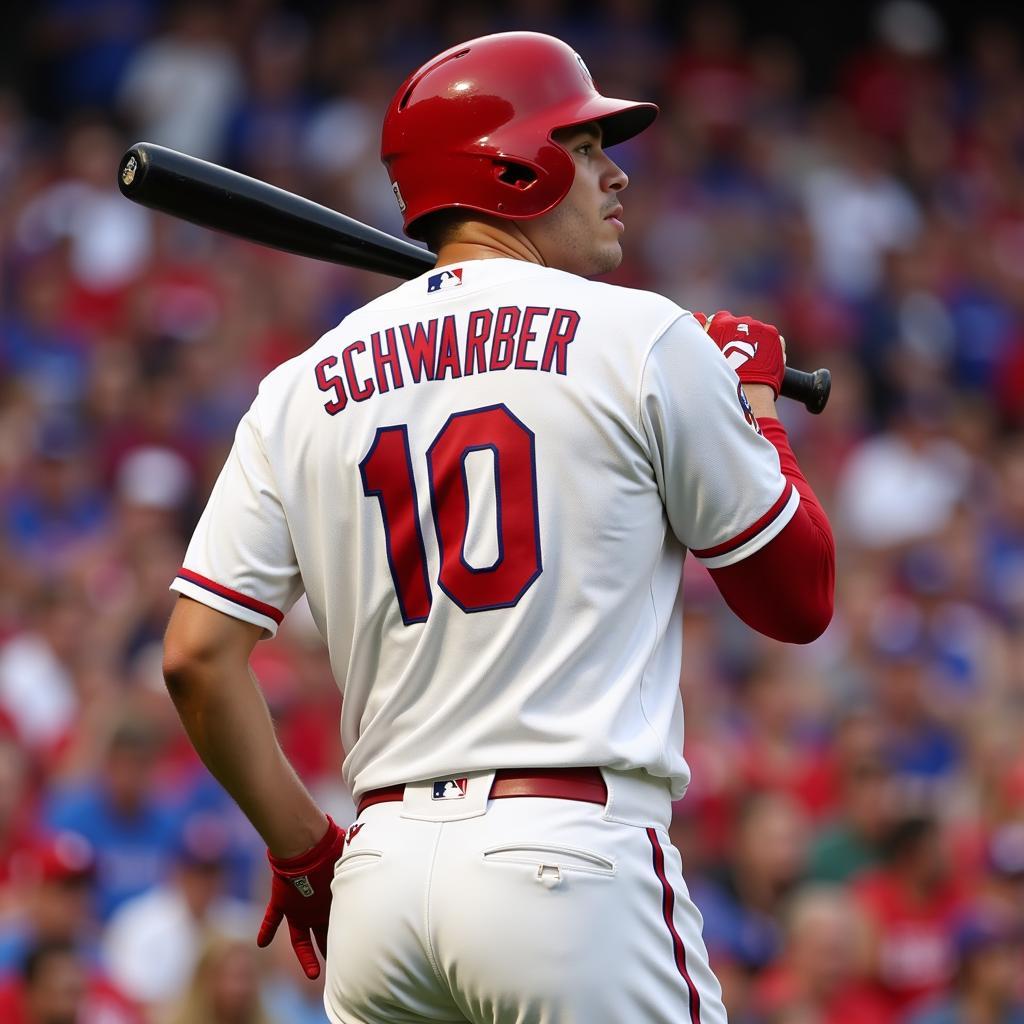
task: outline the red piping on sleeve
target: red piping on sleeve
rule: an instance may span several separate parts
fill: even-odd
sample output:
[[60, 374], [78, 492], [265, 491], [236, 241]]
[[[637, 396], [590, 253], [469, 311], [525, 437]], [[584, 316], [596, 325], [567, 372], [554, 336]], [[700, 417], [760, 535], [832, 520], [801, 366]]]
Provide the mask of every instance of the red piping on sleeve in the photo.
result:
[[767, 528], [775, 521], [785, 508], [789, 501], [793, 490], [793, 485], [788, 481], [779, 498], [767, 512], [753, 524], [732, 539], [707, 549], [690, 549], [697, 558], [707, 559], [728, 553], [743, 545]]
[[183, 568], [178, 571], [177, 576], [234, 603], [268, 617], [279, 624], [283, 621], [284, 614], [272, 606], [234, 590], [207, 578], [193, 571]]

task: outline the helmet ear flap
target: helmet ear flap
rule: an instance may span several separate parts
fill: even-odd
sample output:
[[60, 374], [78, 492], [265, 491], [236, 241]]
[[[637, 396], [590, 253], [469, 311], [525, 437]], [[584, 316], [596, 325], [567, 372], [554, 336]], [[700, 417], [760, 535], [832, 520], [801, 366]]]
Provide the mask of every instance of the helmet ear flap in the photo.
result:
[[538, 175], [534, 169], [525, 164], [512, 161], [495, 162], [494, 172], [495, 178], [502, 183], [519, 191], [524, 191], [537, 181]]

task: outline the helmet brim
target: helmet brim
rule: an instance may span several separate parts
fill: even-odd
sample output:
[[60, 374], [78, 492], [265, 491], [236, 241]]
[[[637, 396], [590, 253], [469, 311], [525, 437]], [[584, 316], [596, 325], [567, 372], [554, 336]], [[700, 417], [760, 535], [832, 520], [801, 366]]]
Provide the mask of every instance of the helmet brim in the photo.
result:
[[556, 113], [552, 120], [556, 128], [565, 128], [596, 121], [602, 127], [602, 146], [606, 148], [623, 142], [641, 133], [653, 123], [659, 112], [658, 105], [648, 102], [637, 102], [605, 97], [597, 95], [581, 104], [574, 105], [571, 111], [566, 111], [568, 118], [562, 122]]

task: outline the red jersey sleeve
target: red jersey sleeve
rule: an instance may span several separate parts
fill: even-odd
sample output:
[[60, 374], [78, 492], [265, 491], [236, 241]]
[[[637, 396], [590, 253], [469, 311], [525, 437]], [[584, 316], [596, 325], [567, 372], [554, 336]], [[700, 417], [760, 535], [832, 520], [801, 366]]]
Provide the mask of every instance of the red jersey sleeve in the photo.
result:
[[799, 468], [783, 425], [773, 417], [758, 420], [763, 434], [777, 449], [783, 475], [801, 497], [794, 514], [779, 533], [747, 558], [723, 567], [710, 569], [711, 575], [730, 608], [749, 626], [774, 639], [794, 643], [808, 643], [820, 636], [831, 620], [833, 609], [835, 570], [835, 552], [833, 536], [826, 514]]

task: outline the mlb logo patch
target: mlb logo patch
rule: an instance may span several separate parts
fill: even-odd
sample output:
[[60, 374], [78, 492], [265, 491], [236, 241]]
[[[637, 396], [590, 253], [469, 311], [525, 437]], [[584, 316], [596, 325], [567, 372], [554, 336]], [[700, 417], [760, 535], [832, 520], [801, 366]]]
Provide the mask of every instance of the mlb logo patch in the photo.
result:
[[437, 781], [433, 783], [432, 800], [444, 800], [461, 799], [465, 797], [468, 783], [468, 778], [457, 778]]
[[446, 269], [439, 272], [428, 277], [428, 293], [435, 292], [461, 286], [463, 282], [463, 268], [455, 268], [453, 269]]

